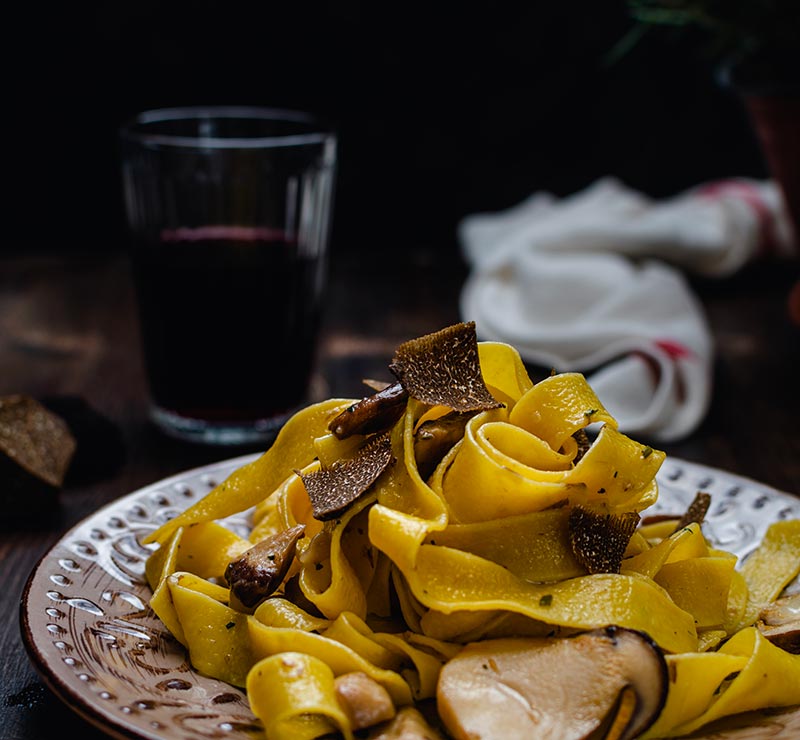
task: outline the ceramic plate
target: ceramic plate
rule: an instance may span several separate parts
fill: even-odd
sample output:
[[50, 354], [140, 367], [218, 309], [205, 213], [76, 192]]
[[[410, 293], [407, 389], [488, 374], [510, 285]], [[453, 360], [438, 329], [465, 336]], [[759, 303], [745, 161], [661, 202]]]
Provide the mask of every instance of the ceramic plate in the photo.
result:
[[[252, 740], [261, 727], [250, 711], [244, 691], [194, 672], [184, 651], [147, 607], [151, 592], [144, 579], [144, 565], [150, 550], [140, 544], [140, 538], [195, 502], [236, 469], [257, 456], [249, 455], [185, 472], [132, 493], [109, 504], [69, 531], [41, 560], [26, 583], [21, 612], [22, 636], [32, 660], [45, 682], [71, 708], [114, 737], [159, 740], [223, 738]], [[734, 475], [681, 460], [667, 459], [659, 473], [660, 499], [648, 513], [673, 513], [683, 511], [699, 488], [712, 494], [712, 505], [703, 529], [715, 544], [744, 558], [758, 545], [769, 524], [778, 519], [800, 518], [800, 499]], [[800, 738], [800, 708], [789, 711], [740, 716], [722, 729], [701, 737], [748, 739]], [[225, 523], [243, 535], [248, 531], [247, 516], [229, 518]]]

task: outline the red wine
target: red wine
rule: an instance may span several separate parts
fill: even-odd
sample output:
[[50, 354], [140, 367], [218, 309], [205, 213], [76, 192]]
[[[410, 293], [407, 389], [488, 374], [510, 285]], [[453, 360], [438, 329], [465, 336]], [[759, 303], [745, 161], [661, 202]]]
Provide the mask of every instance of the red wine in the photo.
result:
[[133, 248], [133, 261], [146, 366], [153, 400], [160, 408], [183, 417], [214, 422], [237, 422], [269, 419], [292, 411], [305, 400], [313, 362], [321, 297], [321, 260], [301, 255], [296, 242], [287, 239], [284, 232], [262, 228], [234, 226], [205, 226], [164, 231], [156, 241], [139, 241]]

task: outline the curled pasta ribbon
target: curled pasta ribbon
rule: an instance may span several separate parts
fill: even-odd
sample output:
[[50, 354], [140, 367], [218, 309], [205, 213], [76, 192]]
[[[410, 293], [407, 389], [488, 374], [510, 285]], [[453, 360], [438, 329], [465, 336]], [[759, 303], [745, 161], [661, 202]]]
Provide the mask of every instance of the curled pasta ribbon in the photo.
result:
[[787, 585], [800, 574], [800, 519], [775, 522], [769, 526], [759, 547], [744, 561], [741, 572], [747, 584], [750, 596], [747, 608], [742, 618], [744, 625], [753, 623], [764, 606], [776, 599]]
[[227, 600], [227, 590], [210, 583], [207, 579], [218, 579], [222, 577], [229, 562], [235, 559], [251, 546], [251, 542], [240, 537], [228, 529], [214, 522], [208, 522], [186, 527], [180, 527], [172, 533], [168, 541], [153, 554], [146, 562], [145, 575], [153, 591], [151, 607], [177, 640], [186, 646], [185, 636], [173, 603], [167, 579], [174, 573], [180, 571], [191, 572], [197, 579], [195, 584], [207, 584], [206, 590], [221, 589], [217, 593], [224, 593], [223, 599]]
[[497, 342], [480, 342], [478, 346], [479, 360], [484, 381], [496, 399], [506, 404], [509, 409], [529, 390], [534, 386], [517, 350], [509, 344]]
[[[639, 444], [616, 430], [616, 422], [602, 406], [581, 374], [569, 373], [548, 378], [530, 388], [511, 408], [488, 411], [473, 417], [467, 425], [463, 440], [442, 478], [441, 494], [447, 502], [452, 520], [459, 522], [476, 522], [539, 511], [563, 502], [600, 506], [611, 512], [640, 511], [655, 502], [657, 495], [655, 476], [665, 457], [663, 452]], [[572, 435], [597, 421], [603, 425], [587, 453], [575, 464], [578, 446]]]
[[693, 523], [667, 536], [651, 548], [623, 561], [621, 572], [625, 574], [637, 574], [650, 579], [665, 589], [674, 603], [691, 614], [699, 630], [721, 630], [720, 639], [732, 633], [743, 607], [741, 586], [742, 582], [738, 578], [734, 586], [736, 557], [728, 553], [710, 549], [699, 524]]
[[352, 399], [329, 399], [303, 409], [290, 418], [282, 428], [270, 448], [257, 459], [237, 469], [196, 503], [143, 538], [143, 543], [163, 542], [176, 529], [181, 526], [220, 519], [245, 511], [266, 499], [296, 468], [304, 468], [314, 457], [314, 441], [327, 432], [327, 425], [339, 412], [354, 402]]
[[[244, 614], [227, 606], [227, 590], [188, 573], [176, 573], [166, 579], [192, 665], [201, 672], [238, 686], [245, 686], [249, 670], [262, 658], [290, 651], [311, 655], [325, 662], [337, 676], [348, 672], [361, 671], [385, 687], [396, 706], [410, 704], [413, 699], [412, 689], [406, 679], [397, 672], [373, 663], [358, 650], [333, 638], [299, 627], [299, 621], [290, 627], [272, 626], [261, 621], [261, 607], [252, 615]], [[267, 611], [265, 617], [274, 625], [275, 612]], [[379, 639], [363, 625], [372, 640]], [[342, 634], [346, 629], [341, 627], [332, 634]], [[375, 650], [364, 651], [374, 658]], [[350, 615], [350, 619], [357, 620], [356, 615]]]
[[324, 661], [309, 655], [292, 651], [287, 651], [263, 659], [254, 665], [248, 676], [246, 688], [253, 713], [263, 722], [265, 732], [269, 740], [309, 740], [338, 731], [348, 740], [352, 740], [353, 735], [349, 719], [339, 704], [336, 697], [333, 671]]
[[563, 580], [586, 574], [585, 570], [577, 561], [569, 542], [569, 510], [565, 506], [521, 515], [466, 524], [451, 524], [442, 531], [433, 533], [426, 539], [425, 544], [438, 545], [468, 552], [501, 565], [517, 576], [527, 581], [543, 583]]
[[675, 604], [661, 587], [648, 579], [616, 574], [599, 574], [574, 578], [554, 583], [534, 584], [519, 578], [502, 566], [473, 554], [438, 545], [418, 545], [416, 536], [419, 525], [408, 516], [377, 504], [370, 511], [370, 535], [373, 543], [393, 561], [402, 573], [416, 599], [426, 606], [446, 614], [461, 611], [501, 610], [523, 615], [549, 623], [584, 629], [614, 624], [648, 632], [659, 645], [671, 652], [694, 651], [697, 647], [697, 634], [692, 616]]
[[800, 703], [800, 655], [793, 655], [773, 645], [753, 626], [738, 631], [715, 652], [693, 653], [667, 656], [670, 680], [667, 702], [655, 724], [644, 734], [642, 738], [676, 737], [686, 735], [715, 720], [734, 714], [767, 707], [785, 707]]
[[366, 531], [361, 538], [364, 543], [364, 550], [353, 552], [351, 556], [346, 553], [344, 537], [351, 523], [365, 508], [373, 503], [375, 497], [369, 496], [356, 502], [335, 524], [329, 533], [324, 529], [324, 543], [320, 548], [319, 557], [316, 552], [313, 561], [305, 563], [300, 570], [300, 586], [305, 596], [327, 617], [333, 619], [345, 611], [353, 613], [364, 619], [367, 611], [367, 593], [374, 571], [374, 557], [370, 554]]

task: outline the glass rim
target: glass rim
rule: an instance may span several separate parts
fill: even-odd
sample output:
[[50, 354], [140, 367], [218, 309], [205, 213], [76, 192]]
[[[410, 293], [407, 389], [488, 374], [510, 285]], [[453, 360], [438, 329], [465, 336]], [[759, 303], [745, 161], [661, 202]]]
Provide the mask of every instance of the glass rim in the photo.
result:
[[[120, 136], [123, 140], [154, 146], [195, 147], [224, 149], [285, 147], [321, 144], [335, 140], [335, 133], [317, 117], [310, 113], [298, 110], [246, 105], [216, 105], [212, 106], [186, 106], [155, 108], [139, 112], [120, 127]], [[181, 135], [148, 131], [146, 126], [169, 121], [185, 121], [205, 119], [231, 119], [235, 118], [289, 123], [306, 124], [311, 130], [291, 133], [233, 137], [223, 136]]]

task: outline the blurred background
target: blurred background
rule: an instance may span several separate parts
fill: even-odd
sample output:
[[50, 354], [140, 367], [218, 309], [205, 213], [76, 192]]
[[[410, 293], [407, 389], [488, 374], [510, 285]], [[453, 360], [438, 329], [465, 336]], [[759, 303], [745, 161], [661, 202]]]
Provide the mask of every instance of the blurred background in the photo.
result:
[[478, 4], [453, 11], [435, 3], [185, 1], [132, 3], [30, 4], [6, 13], [6, 116], [12, 123], [3, 158], [12, 195], [8, 213], [12, 226], [0, 244], [0, 253], [15, 254], [37, 250], [117, 250], [125, 247], [116, 134], [119, 124], [139, 110], [162, 106], [236, 103], [305, 109], [331, 119], [340, 135], [340, 167], [332, 250], [361, 250], [368, 258], [408, 247], [456, 250], [455, 226], [468, 213], [504, 209], [541, 189], [565, 196], [608, 174], [655, 197], [671, 195], [706, 180], [731, 176], [763, 177], [767, 171], [740, 99], [718, 81], [714, 62], [690, 34], [649, 33], [624, 55], [614, 53], [632, 23], [623, 0]]

